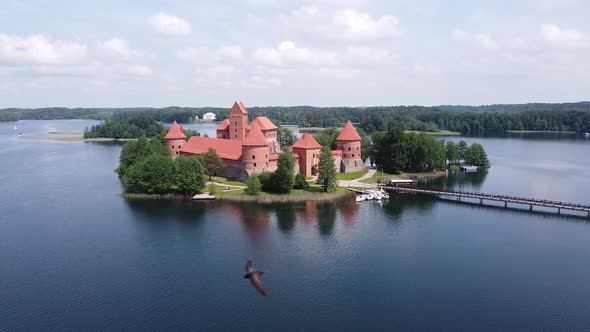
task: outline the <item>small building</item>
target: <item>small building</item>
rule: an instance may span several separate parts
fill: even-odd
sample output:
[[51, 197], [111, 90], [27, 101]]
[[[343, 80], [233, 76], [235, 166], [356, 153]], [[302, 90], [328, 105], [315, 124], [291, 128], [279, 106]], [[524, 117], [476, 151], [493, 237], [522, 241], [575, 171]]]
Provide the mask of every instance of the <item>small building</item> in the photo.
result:
[[210, 112], [203, 114], [203, 120], [208, 121], [215, 121], [216, 119], [216, 115], [214, 113]]
[[195, 115], [195, 121], [198, 121], [199, 119], [199, 115], [197, 115], [199, 114]]

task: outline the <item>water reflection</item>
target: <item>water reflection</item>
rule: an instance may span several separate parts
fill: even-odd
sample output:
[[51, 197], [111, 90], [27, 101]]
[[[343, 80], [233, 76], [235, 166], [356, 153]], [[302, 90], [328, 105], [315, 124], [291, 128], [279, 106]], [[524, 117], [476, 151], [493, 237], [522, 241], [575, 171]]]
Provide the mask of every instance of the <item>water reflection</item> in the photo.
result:
[[479, 190], [482, 186], [488, 174], [488, 171], [469, 172], [455, 171], [448, 171], [448, 175], [445, 177], [423, 181], [420, 185], [432, 188], [448, 190], [458, 190], [458, 191], [470, 189], [471, 190]]
[[434, 198], [415, 195], [391, 194], [388, 200], [384, 201], [383, 208], [384, 213], [390, 217], [389, 221], [396, 224], [401, 222], [405, 213], [412, 212], [416, 212], [422, 214], [430, 212], [433, 208], [436, 202]]
[[206, 213], [207, 205], [197, 205], [187, 201], [174, 199], [166, 200], [138, 199], [124, 199], [125, 202], [131, 211], [142, 216], [142, 220], [146, 220], [154, 223], [181, 222], [188, 224], [197, 224], [204, 219], [201, 217]]

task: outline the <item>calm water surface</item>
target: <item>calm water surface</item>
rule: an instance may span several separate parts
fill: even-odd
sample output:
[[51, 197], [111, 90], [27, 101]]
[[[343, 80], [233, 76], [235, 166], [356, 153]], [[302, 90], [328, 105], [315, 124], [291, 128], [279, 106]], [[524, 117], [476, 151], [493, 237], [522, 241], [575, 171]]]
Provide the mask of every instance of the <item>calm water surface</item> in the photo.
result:
[[[420, 330], [424, 329], [501, 330], [582, 330], [590, 327], [590, 222], [580, 219], [458, 204], [417, 197], [395, 197], [383, 205], [370, 202], [359, 205], [349, 199], [335, 203], [268, 206], [214, 202], [204, 203], [176, 201], [131, 201], [120, 198], [121, 186], [114, 172], [120, 149], [119, 144], [37, 141], [17, 139], [11, 123], [0, 124], [0, 330], [267, 330]], [[468, 139], [483, 143], [494, 166], [488, 173], [453, 176], [430, 184], [450, 188], [522, 195], [590, 204], [590, 141], [581, 139], [504, 139]], [[48, 131], [80, 130], [95, 123], [91, 121], [25, 121], [17, 124], [25, 136], [45, 137]], [[263, 278], [270, 296], [261, 298], [241, 276], [247, 258], [268, 272]]]

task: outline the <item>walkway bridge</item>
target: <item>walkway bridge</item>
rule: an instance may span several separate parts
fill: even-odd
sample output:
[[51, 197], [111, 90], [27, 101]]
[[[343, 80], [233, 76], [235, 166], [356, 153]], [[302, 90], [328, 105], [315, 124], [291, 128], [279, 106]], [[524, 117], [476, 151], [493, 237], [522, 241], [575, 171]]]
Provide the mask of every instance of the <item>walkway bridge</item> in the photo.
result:
[[[443, 190], [409, 187], [401, 187], [393, 185], [385, 185], [381, 186], [384, 190], [405, 194], [421, 194], [432, 195], [437, 198], [456, 197], [457, 201], [461, 201], [462, 198], [469, 198], [479, 200], [479, 205], [484, 205], [484, 201], [496, 201], [503, 202], [505, 209], [509, 207], [509, 203], [514, 204], [527, 205], [530, 211], [534, 211], [533, 208], [535, 206], [551, 208], [554, 208], [557, 213], [561, 215], [561, 210], [565, 210], [576, 211], [585, 213], [587, 218], [590, 218], [590, 205], [563, 202], [511, 196], [470, 192]], [[473, 203], [475, 202], [463, 200], [466, 203]]]

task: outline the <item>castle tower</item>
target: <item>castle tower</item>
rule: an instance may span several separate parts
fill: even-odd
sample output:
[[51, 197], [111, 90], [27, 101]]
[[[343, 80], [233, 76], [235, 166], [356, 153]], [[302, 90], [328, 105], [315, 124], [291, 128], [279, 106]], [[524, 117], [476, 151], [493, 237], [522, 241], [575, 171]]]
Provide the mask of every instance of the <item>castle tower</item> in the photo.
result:
[[242, 158], [244, 166], [247, 171], [261, 171], [268, 167], [269, 144], [264, 135], [256, 123], [252, 123], [250, 130], [242, 142]]
[[301, 136], [295, 143], [292, 147], [293, 152], [299, 156], [299, 172], [305, 176], [312, 176], [318, 174], [318, 169], [319, 159], [321, 152], [321, 145], [314, 139], [312, 135], [306, 133]]
[[173, 159], [175, 159], [180, 154], [180, 150], [182, 146], [186, 143], [186, 137], [183, 132], [182, 127], [178, 125], [176, 121], [174, 121], [169, 130], [166, 136], [165, 135], [166, 146], [170, 152]]
[[229, 114], [229, 139], [244, 140], [246, 133], [246, 129], [248, 125], [248, 115], [247, 111], [242, 102], [234, 102]]
[[338, 150], [342, 150], [342, 159], [340, 172], [347, 173], [363, 170], [364, 166], [361, 156], [361, 137], [353, 126], [351, 122], [347, 121], [342, 131], [336, 139]]

